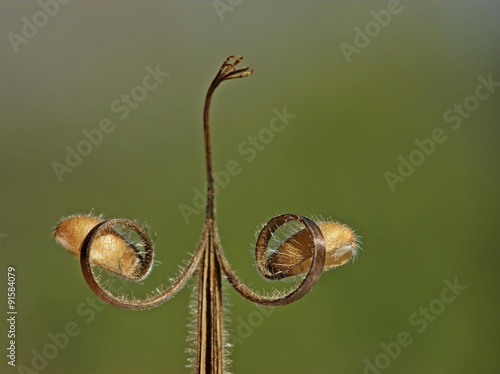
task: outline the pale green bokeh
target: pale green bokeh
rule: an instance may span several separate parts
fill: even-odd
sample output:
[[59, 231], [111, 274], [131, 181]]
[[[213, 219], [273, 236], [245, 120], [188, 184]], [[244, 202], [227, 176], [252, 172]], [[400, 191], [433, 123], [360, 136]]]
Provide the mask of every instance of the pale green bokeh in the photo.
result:
[[[219, 18], [212, 2], [104, 1], [69, 2], [16, 53], [8, 39], [9, 32], [21, 33], [22, 17], [31, 18], [41, 7], [36, 3], [10, 1], [0, 4], [1, 36], [0, 141], [1, 163], [0, 233], [1, 279], [5, 279], [8, 264], [17, 268], [17, 364], [31, 365], [32, 349], [40, 351], [50, 342], [48, 334], [62, 332], [68, 322], [75, 322], [82, 331], [49, 362], [43, 373], [184, 373], [189, 297], [188, 289], [161, 307], [148, 312], [127, 312], [107, 306], [92, 319], [84, 302], [93, 295], [81, 276], [78, 262], [54, 244], [50, 232], [60, 216], [93, 210], [107, 216], [146, 220], [157, 235], [157, 256], [164, 264], [155, 269], [156, 280], [171, 276], [199, 239], [203, 212], [186, 223], [179, 210], [179, 204], [192, 204], [193, 188], [203, 189], [204, 173], [201, 122], [204, 95], [225, 56], [242, 53], [256, 71], [252, 77], [222, 84], [213, 101], [212, 132], [215, 168], [220, 171], [229, 160], [237, 160], [242, 170], [218, 195], [219, 226], [225, 253], [240, 276], [260, 289], [251, 254], [256, 232], [273, 215], [284, 213], [328, 216], [350, 224], [363, 238], [363, 251], [356, 262], [325, 274], [311, 294], [294, 304], [264, 313], [229, 289], [232, 329], [246, 336], [231, 351], [235, 373], [364, 373], [366, 358], [372, 362], [401, 332], [407, 331], [413, 341], [381, 373], [498, 373], [498, 197], [499, 87], [455, 129], [442, 116], [475, 92], [480, 76], [500, 82], [498, 2], [402, 2], [388, 25], [347, 62], [339, 44], [354, 44], [355, 27], [363, 28], [374, 18], [369, 12], [387, 9], [387, 2], [243, 2]], [[110, 118], [115, 128], [59, 183], [51, 163], [65, 161], [67, 146], [74, 148], [85, 138], [81, 131], [96, 129], [103, 118]], [[141, 83], [147, 68], [158, 66], [170, 75], [123, 121], [111, 110], [112, 102]], [[414, 141], [429, 138], [436, 128], [442, 128], [446, 138], [392, 193], [383, 173], [397, 173], [399, 160], [418, 148]], [[250, 163], [237, 147], [270, 123], [274, 109], [284, 109], [297, 116]], [[437, 306], [447, 279], [468, 286], [422, 333], [409, 317], [422, 307]], [[16, 373], [2, 358], [0, 372]], [[2, 321], [2, 348], [8, 344]], [[3, 280], [1, 305], [6, 305]]]

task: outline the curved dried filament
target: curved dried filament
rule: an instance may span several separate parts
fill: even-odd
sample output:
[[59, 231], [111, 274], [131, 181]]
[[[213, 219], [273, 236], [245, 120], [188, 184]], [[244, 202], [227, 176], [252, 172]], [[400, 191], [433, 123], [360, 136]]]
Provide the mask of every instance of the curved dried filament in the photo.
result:
[[323, 271], [326, 255], [325, 241], [322, 233], [318, 226], [311, 220], [305, 217], [289, 214], [285, 214], [273, 218], [267, 223], [261, 231], [258, 237], [255, 251], [257, 266], [262, 275], [269, 279], [278, 279], [283, 278], [270, 272], [268, 268], [268, 260], [266, 255], [266, 251], [268, 244], [272, 237], [274, 232], [281, 226], [290, 221], [296, 221], [303, 225], [305, 230], [310, 234], [309, 240], [312, 246], [313, 250], [310, 267], [306, 275], [300, 284], [294, 289], [283, 296], [273, 297], [261, 295], [253, 291], [238, 279], [225, 258], [220, 248], [218, 248], [217, 255], [222, 268], [225, 273], [228, 280], [233, 286], [242, 296], [251, 301], [262, 305], [271, 306], [275, 306], [286, 305], [298, 300], [308, 293], [319, 279]]
[[207, 230], [204, 231], [202, 238], [194, 254], [189, 263], [182, 273], [178, 276], [171, 286], [157, 294], [153, 295], [141, 300], [127, 300], [112, 294], [99, 283], [92, 269], [90, 258], [92, 257], [91, 253], [94, 249], [94, 242], [99, 236], [102, 231], [106, 232], [111, 227], [117, 225], [123, 225], [128, 227], [137, 233], [145, 245], [148, 261], [152, 262], [153, 252], [152, 242], [144, 229], [134, 222], [126, 219], [111, 219], [100, 223], [93, 228], [86, 237], [82, 245], [80, 257], [81, 268], [85, 279], [87, 283], [94, 293], [107, 302], [122, 309], [137, 310], [149, 309], [157, 306], [174, 296], [183, 287], [193, 274], [202, 256], [207, 234]]

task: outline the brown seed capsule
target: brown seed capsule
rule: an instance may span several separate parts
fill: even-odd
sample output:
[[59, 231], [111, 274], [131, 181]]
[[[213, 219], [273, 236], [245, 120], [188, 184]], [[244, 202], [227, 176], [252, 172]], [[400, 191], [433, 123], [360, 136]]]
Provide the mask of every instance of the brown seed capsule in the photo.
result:
[[[142, 257], [140, 253], [132, 244], [127, 242], [119, 233], [112, 229], [106, 229], [93, 240], [90, 255], [90, 260], [93, 265], [96, 265], [110, 272], [131, 280], [137, 280], [144, 276], [145, 271]], [[85, 238], [92, 229], [104, 220], [99, 218], [87, 215], [75, 215], [62, 220], [58, 223], [54, 232], [54, 237], [57, 243], [58, 243], [76, 257], [80, 257], [80, 252]]]
[[[311, 265], [313, 246], [309, 233], [306, 229], [302, 229], [291, 236], [269, 257], [268, 264], [269, 271], [282, 277], [285, 277], [307, 273]], [[353, 230], [343, 224], [331, 221], [317, 223], [325, 239], [326, 251], [325, 270], [343, 265], [348, 262], [351, 258], [357, 254], [357, 249], [356, 236]]]

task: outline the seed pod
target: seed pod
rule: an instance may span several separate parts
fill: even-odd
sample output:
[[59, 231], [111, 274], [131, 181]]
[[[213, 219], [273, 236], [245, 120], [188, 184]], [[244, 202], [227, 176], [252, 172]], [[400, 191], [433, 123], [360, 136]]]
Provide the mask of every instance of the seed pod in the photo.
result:
[[[128, 242], [115, 230], [109, 228], [99, 234], [92, 242], [92, 246], [90, 249], [90, 260], [93, 265], [96, 265], [110, 272], [131, 280], [138, 280], [145, 275], [147, 271], [140, 251], [132, 244]], [[62, 220], [58, 223], [54, 232], [54, 237], [57, 243], [67, 250], [76, 257], [80, 257], [80, 254], [84, 240], [89, 233], [95, 226], [103, 221], [102, 219], [88, 215], [75, 215]]]
[[[313, 244], [307, 229], [302, 229], [291, 236], [272, 253], [268, 260], [268, 268], [271, 273], [284, 277], [292, 276], [307, 273], [311, 265]], [[343, 265], [348, 262], [351, 258], [357, 254], [357, 238], [353, 230], [346, 226], [340, 223], [331, 221], [317, 223], [325, 239], [326, 249], [326, 258], [324, 268], [326, 270]]]

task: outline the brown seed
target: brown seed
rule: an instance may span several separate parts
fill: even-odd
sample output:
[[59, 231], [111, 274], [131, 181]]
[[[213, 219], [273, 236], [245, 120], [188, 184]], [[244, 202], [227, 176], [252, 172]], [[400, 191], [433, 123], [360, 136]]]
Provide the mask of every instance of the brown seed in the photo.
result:
[[[90, 252], [90, 262], [110, 272], [131, 280], [136, 280], [140, 278], [144, 275], [144, 265], [139, 251], [131, 244], [126, 241], [119, 233], [112, 229], [107, 229], [94, 238]], [[54, 237], [57, 243], [58, 243], [76, 257], [80, 257], [80, 253], [84, 239], [95, 226], [103, 221], [102, 219], [88, 215], [75, 215], [62, 220], [58, 223], [54, 232]]]
[[[303, 229], [290, 236], [269, 258], [268, 263], [269, 270], [273, 273], [285, 277], [307, 273], [311, 265], [313, 250], [313, 244], [307, 229]], [[325, 270], [343, 265], [348, 262], [351, 258], [357, 254], [357, 249], [356, 236], [353, 230], [341, 223], [330, 221], [316, 223], [325, 237], [326, 251]]]

